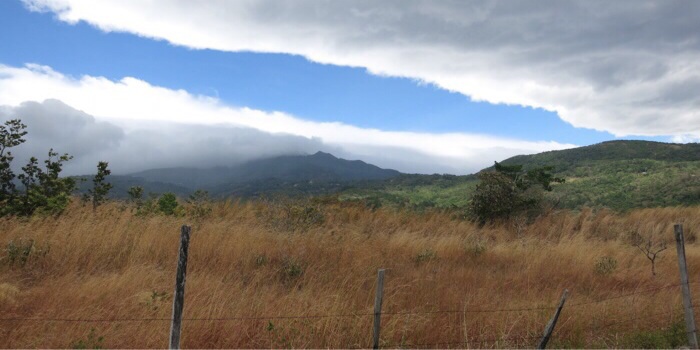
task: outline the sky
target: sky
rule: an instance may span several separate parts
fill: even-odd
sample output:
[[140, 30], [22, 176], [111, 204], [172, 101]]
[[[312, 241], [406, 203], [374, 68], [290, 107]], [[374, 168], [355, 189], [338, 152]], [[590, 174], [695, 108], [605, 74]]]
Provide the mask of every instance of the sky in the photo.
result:
[[19, 159], [46, 153], [51, 147], [74, 156], [66, 172], [75, 174], [92, 172], [98, 160], [108, 160], [115, 174], [159, 167], [189, 166], [204, 167], [230, 165], [262, 157], [323, 151], [406, 172], [469, 174], [509, 156], [582, 146], [614, 139], [640, 139], [668, 142], [698, 142], [700, 133], [700, 1], [475, 1], [290, 1], [62, 0], [0, 0], [0, 121], [21, 117], [29, 127], [28, 142], [15, 150]]

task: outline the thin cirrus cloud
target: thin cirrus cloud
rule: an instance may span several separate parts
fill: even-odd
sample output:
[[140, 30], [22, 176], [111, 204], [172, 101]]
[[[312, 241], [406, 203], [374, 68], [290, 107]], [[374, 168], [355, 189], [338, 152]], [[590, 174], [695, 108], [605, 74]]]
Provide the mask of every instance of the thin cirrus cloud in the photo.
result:
[[24, 67], [0, 66], [0, 95], [0, 119], [28, 117], [29, 132], [43, 142], [27, 143], [25, 154], [45, 153], [44, 148], [53, 147], [62, 152], [76, 154], [75, 165], [67, 170], [73, 173], [88, 172], [99, 159], [111, 160], [116, 172], [123, 173], [157, 167], [190, 166], [204, 167], [223, 166], [252, 159], [284, 154], [305, 154], [321, 150], [352, 159], [360, 158], [384, 167], [390, 167], [401, 171], [426, 173], [441, 172], [462, 174], [476, 171], [494, 161], [518, 154], [568, 148], [574, 145], [551, 142], [534, 142], [472, 134], [456, 133], [439, 134], [365, 129], [341, 123], [322, 123], [309, 121], [281, 112], [269, 112], [227, 105], [215, 98], [152, 85], [139, 79], [128, 77], [115, 81], [102, 77], [84, 76], [77, 78], [64, 75], [46, 66], [31, 64]]
[[85, 21], [105, 31], [123, 31], [196, 49], [287, 53], [301, 55], [316, 62], [365, 68], [373, 74], [412, 78], [463, 94], [477, 101], [528, 106], [554, 111], [564, 120], [575, 126], [610, 132], [615, 135], [671, 136], [673, 140], [692, 140], [700, 138], [700, 53], [700, 2], [685, 0], [654, 1], [650, 0], [577, 0], [546, 2], [537, 0], [515, 1], [496, 0], [473, 2], [416, 0], [360, 1], [323, 1], [305, 0], [282, 2], [270, 0], [242, 1], [215, 0], [206, 2], [167, 0], [104, 0], [97, 7], [91, 0], [23, 0], [30, 10], [54, 12], [60, 20], [71, 23]]

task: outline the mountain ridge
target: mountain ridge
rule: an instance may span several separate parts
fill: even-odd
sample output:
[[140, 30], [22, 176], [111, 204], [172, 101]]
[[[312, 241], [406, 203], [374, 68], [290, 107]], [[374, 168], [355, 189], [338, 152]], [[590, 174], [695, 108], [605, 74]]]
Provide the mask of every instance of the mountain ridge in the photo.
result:
[[[186, 167], [153, 169], [124, 176], [110, 176], [109, 181], [115, 184], [112, 196], [125, 198], [129, 186], [142, 185], [147, 192], [172, 192], [184, 197], [198, 189], [208, 190], [213, 197], [237, 197], [242, 198], [259, 197], [271, 194], [300, 195], [323, 195], [337, 193], [342, 200], [370, 200], [394, 206], [453, 208], [465, 207], [478, 182], [478, 173], [464, 176], [442, 175], [403, 174], [395, 170], [383, 169], [359, 160], [345, 160], [328, 153], [318, 152], [311, 155], [281, 156], [251, 161], [235, 166], [203, 169]], [[518, 155], [500, 162], [507, 165], [521, 164], [525, 169], [553, 165], [555, 175], [566, 179], [565, 184], [557, 184], [548, 196], [555, 197], [563, 208], [604, 207], [620, 210], [634, 208], [700, 204], [700, 144], [679, 144], [633, 140], [615, 140], [571, 149], [552, 151], [529, 155]], [[492, 166], [479, 172], [493, 170]], [[85, 182], [82, 191], [89, 185]]]
[[392, 169], [384, 169], [360, 160], [346, 160], [324, 152], [317, 152], [310, 155], [286, 155], [254, 160], [226, 167], [199, 168], [191, 167], [179, 167], [151, 169], [125, 175], [111, 175], [108, 180], [116, 185], [112, 193], [116, 197], [126, 197], [127, 184], [133, 186], [141, 182], [146, 192], [173, 192], [179, 195], [184, 195], [199, 189], [206, 190], [217, 196], [239, 195], [248, 196], [259, 196], [268, 190], [285, 192], [287, 188], [299, 187], [306, 188], [307, 192], [320, 193], [311, 186], [315, 183], [336, 191], [345, 187], [348, 183], [360, 181], [379, 181], [398, 176], [402, 173]]

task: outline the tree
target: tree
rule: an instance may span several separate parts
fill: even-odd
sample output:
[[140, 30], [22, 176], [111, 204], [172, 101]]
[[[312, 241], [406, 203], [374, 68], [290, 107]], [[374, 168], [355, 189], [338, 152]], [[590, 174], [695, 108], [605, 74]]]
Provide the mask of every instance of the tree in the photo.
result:
[[469, 214], [481, 224], [498, 219], [507, 219], [524, 212], [539, 212], [542, 208], [542, 191], [552, 191], [551, 182], [563, 183], [564, 179], [555, 177], [549, 172], [554, 169], [550, 167], [543, 167], [524, 171], [522, 165], [505, 165], [495, 162], [494, 171], [483, 172], [479, 174], [480, 182], [477, 186], [468, 208]]
[[61, 178], [60, 176], [64, 163], [73, 158], [67, 154], [60, 155], [51, 148], [48, 153], [48, 158], [44, 161], [45, 167], [42, 169], [38, 164], [38, 159], [32, 156], [29, 161], [22, 169], [23, 173], [17, 176], [23, 186], [23, 193], [17, 195], [12, 207], [9, 209], [13, 213], [22, 216], [29, 216], [38, 210], [51, 214], [57, 214], [63, 211], [70, 201], [70, 194], [76, 188], [75, 180], [71, 178]]
[[[26, 165], [21, 168], [23, 172], [16, 176], [12, 169], [12, 162], [14, 158], [10, 149], [25, 142], [24, 136], [27, 135], [26, 126], [18, 119], [12, 119], [0, 126], [0, 216], [11, 215], [29, 216], [38, 210], [48, 213], [59, 213], [66, 207], [70, 200], [70, 194], [75, 188], [75, 181], [71, 178], [61, 178], [60, 176], [64, 163], [73, 158], [67, 154], [60, 155], [51, 148], [48, 153], [48, 157], [44, 162], [44, 168], [39, 166], [39, 160], [35, 157], [31, 157]], [[21, 189], [17, 188], [17, 179], [22, 185]]]
[[11, 168], [11, 164], [14, 158], [9, 149], [17, 146], [25, 142], [24, 136], [27, 134], [26, 130], [26, 125], [22, 124], [19, 119], [5, 121], [4, 125], [0, 125], [0, 216], [8, 214], [8, 211], [13, 207], [16, 194], [15, 175]]
[[139, 186], [133, 186], [128, 189], [129, 201], [132, 202], [136, 207], [137, 211], [140, 210], [143, 205], [143, 187]]
[[177, 210], [178, 206], [177, 198], [175, 194], [169, 192], [164, 194], [159, 198], [158, 203], [158, 210], [162, 213], [166, 215], [175, 215]]
[[469, 209], [470, 214], [482, 224], [489, 220], [500, 218], [506, 218], [520, 207], [518, 192], [515, 184], [509, 176], [499, 172], [484, 172], [479, 175], [480, 183], [478, 184], [470, 202]]
[[652, 275], [654, 278], [656, 275], [655, 264], [656, 260], [659, 256], [659, 254], [668, 248], [666, 240], [660, 239], [656, 239], [651, 235], [644, 237], [640, 234], [635, 231], [630, 234], [630, 244], [638, 249], [645, 255], [650, 262]]
[[42, 204], [45, 210], [52, 213], [59, 213], [65, 208], [70, 201], [70, 195], [76, 188], [76, 181], [72, 178], [60, 177], [64, 163], [74, 158], [67, 154], [60, 155], [51, 148], [48, 153], [48, 158], [44, 161], [45, 169], [39, 176], [39, 180], [42, 193], [46, 198], [46, 203]]
[[106, 177], [111, 174], [111, 170], [108, 169], [108, 162], [100, 161], [97, 166], [97, 172], [93, 179], [93, 188], [88, 191], [88, 197], [91, 201], [93, 205], [93, 210], [96, 210], [96, 208], [107, 200], [108, 193], [112, 187], [111, 183], [106, 182]]

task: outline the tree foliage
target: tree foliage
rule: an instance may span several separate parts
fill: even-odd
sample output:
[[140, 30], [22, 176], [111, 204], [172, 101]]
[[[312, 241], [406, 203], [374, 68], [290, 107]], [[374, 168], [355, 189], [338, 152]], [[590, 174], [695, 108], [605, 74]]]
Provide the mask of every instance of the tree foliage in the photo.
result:
[[169, 192], [162, 195], [158, 200], [158, 210], [162, 213], [166, 215], [176, 215], [179, 204], [178, 204], [176, 195]]
[[[28, 133], [24, 129], [27, 127], [18, 119], [14, 119], [6, 122], [0, 126], [0, 208], [4, 208], [12, 205], [16, 194], [15, 175], [10, 166], [14, 158], [9, 149], [25, 142], [24, 136]], [[0, 215], [3, 211], [0, 209]]]
[[[60, 155], [52, 149], [49, 150], [47, 159], [43, 161], [44, 167], [39, 166], [39, 160], [35, 157], [31, 157], [27, 164], [21, 168], [23, 172], [16, 176], [12, 169], [13, 156], [10, 149], [20, 145], [25, 142], [24, 136], [27, 135], [26, 127], [18, 118], [5, 122], [0, 128], [0, 215], [11, 215], [28, 216], [38, 211], [50, 214], [60, 213], [66, 207], [70, 200], [70, 194], [75, 188], [75, 180], [71, 178], [61, 178], [60, 174], [65, 163], [73, 158], [67, 154]], [[17, 187], [18, 182], [23, 186]]]
[[521, 165], [505, 165], [495, 162], [494, 171], [483, 172], [479, 174], [480, 183], [477, 185], [468, 208], [469, 214], [481, 224], [498, 219], [506, 219], [524, 213], [536, 213], [541, 210], [543, 202], [542, 191], [552, 191], [552, 183], [563, 183], [565, 180], [551, 175], [552, 167], [546, 167], [536, 168], [525, 171]]
[[111, 170], [108, 169], [108, 162], [100, 161], [97, 166], [97, 172], [93, 179], [93, 188], [88, 190], [87, 196], [93, 204], [93, 209], [95, 209], [100, 205], [106, 201], [109, 192], [113, 185], [107, 182], [106, 181], [106, 177], [111, 174]]
[[141, 210], [141, 209], [143, 205], [143, 195], [144, 191], [143, 187], [139, 186], [131, 186], [128, 191], [129, 201], [135, 205], [137, 211]]

